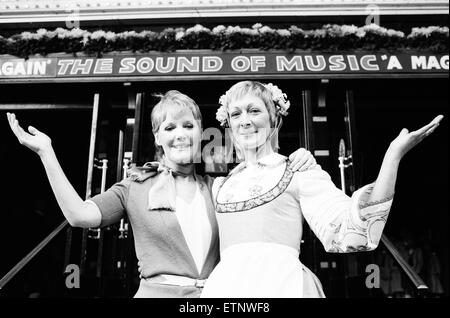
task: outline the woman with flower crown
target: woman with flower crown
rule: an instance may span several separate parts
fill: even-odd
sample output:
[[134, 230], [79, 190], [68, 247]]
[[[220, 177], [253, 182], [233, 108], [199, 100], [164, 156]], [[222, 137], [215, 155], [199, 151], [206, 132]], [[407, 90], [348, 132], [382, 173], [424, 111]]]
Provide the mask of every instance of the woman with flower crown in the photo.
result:
[[[204, 283], [218, 260], [218, 231], [211, 194], [212, 177], [198, 175], [195, 171], [195, 159], [200, 154], [202, 119], [199, 107], [191, 98], [173, 89], [160, 97], [160, 101], [152, 110], [151, 118], [158, 160], [130, 170], [126, 179], [113, 185], [110, 189], [87, 200], [83, 201], [66, 178], [47, 135], [30, 126], [27, 132], [21, 127], [14, 114], [7, 114], [8, 121], [19, 142], [38, 154], [46, 171], [51, 186], [60, 207], [69, 224], [75, 227], [87, 228], [108, 226], [119, 221], [126, 212], [132, 226], [141, 282], [135, 297], [139, 298], [158, 297], [199, 297]], [[308, 151], [301, 149], [290, 155], [293, 161], [292, 168], [296, 171], [315, 166], [315, 161]]]
[[244, 80], [234, 85], [221, 98], [217, 118], [223, 126], [229, 126], [234, 145], [244, 160], [225, 177], [214, 179], [213, 194], [220, 241], [220, 261], [211, 274], [200, 297], [244, 298], [249, 297], [325, 297], [319, 279], [299, 260], [302, 224], [305, 219], [327, 252], [342, 253], [373, 250], [377, 247], [392, 204], [398, 168], [401, 159], [407, 152], [435, 130], [443, 116], [438, 116], [429, 124], [416, 131], [410, 132], [405, 128], [391, 143], [385, 155], [376, 181], [357, 190], [350, 198], [333, 184], [329, 175], [318, 166], [303, 172], [292, 171], [289, 167], [289, 159], [276, 153], [277, 133], [289, 106], [286, 95], [274, 85]]

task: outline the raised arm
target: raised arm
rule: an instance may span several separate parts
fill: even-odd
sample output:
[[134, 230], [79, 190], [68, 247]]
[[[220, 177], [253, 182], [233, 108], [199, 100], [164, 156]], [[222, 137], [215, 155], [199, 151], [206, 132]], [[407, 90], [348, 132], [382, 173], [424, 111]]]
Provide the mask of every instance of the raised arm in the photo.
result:
[[51, 144], [51, 139], [45, 134], [30, 126], [27, 133], [20, 125], [14, 114], [6, 113], [10, 127], [20, 143], [38, 154], [43, 164], [49, 181], [54, 194], [63, 213], [71, 226], [88, 228], [89, 227], [99, 227], [101, 220], [101, 214], [99, 209], [93, 204], [89, 204], [82, 199], [75, 190], [65, 175], [58, 161]]
[[372, 191], [368, 198], [368, 202], [378, 202], [383, 200], [387, 197], [391, 197], [394, 193], [399, 163], [406, 153], [422, 141], [426, 137], [430, 135], [438, 126], [443, 117], [441, 114], [432, 120], [429, 124], [413, 132], [409, 132], [406, 128], [402, 129], [400, 133], [391, 143], [385, 155], [377, 178]]
[[391, 143], [384, 158], [377, 180], [359, 189], [353, 193], [351, 198], [346, 195], [333, 184], [329, 175], [318, 167], [303, 172], [298, 177], [298, 185], [301, 209], [304, 217], [316, 235], [322, 243], [326, 251], [340, 253], [373, 250], [377, 247], [391, 208], [399, 163], [402, 157], [411, 149], [436, 129], [443, 116], [437, 116], [431, 123], [416, 131], [409, 133], [405, 128]]

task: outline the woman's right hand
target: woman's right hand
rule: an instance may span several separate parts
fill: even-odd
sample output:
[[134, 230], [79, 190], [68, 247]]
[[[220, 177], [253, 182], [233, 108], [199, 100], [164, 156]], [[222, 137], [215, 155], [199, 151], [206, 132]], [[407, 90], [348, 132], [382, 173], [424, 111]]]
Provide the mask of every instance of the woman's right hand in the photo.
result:
[[51, 150], [51, 139], [45, 134], [41, 132], [35, 128], [29, 125], [28, 129], [29, 133], [24, 130], [19, 124], [18, 120], [16, 118], [15, 114], [11, 113], [7, 113], [8, 122], [13, 132], [17, 138], [20, 144], [25, 146], [35, 152], [40, 156]]

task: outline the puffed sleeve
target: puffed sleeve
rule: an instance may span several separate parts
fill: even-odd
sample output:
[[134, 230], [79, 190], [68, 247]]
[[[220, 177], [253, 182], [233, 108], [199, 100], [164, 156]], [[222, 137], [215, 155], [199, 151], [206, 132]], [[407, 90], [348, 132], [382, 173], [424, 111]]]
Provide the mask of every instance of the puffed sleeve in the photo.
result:
[[354, 192], [351, 198], [333, 184], [329, 175], [318, 166], [317, 167], [297, 174], [299, 197], [302, 214], [312, 230], [321, 242], [327, 252], [335, 252], [339, 253], [374, 250], [378, 245], [392, 204], [393, 195], [378, 202], [367, 202], [375, 183], [364, 186]]
[[102, 217], [100, 227], [108, 226], [117, 222], [122, 218], [125, 210], [127, 201], [130, 184], [131, 182], [129, 178], [115, 184], [110, 188], [108, 190], [89, 199], [87, 202], [95, 204], [99, 209], [101, 213]]

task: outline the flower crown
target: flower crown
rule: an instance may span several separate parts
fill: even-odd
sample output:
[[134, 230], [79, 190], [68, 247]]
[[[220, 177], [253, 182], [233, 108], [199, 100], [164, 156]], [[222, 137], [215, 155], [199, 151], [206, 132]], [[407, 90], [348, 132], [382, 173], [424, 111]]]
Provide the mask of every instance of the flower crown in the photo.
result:
[[[283, 116], [289, 115], [287, 111], [290, 107], [290, 103], [287, 99], [287, 95], [280, 90], [277, 86], [271, 83], [266, 84], [262, 84], [271, 94], [276, 110], [276, 116], [282, 115]], [[225, 106], [225, 100], [227, 95], [229, 91], [228, 90], [225, 94], [220, 97], [219, 102], [220, 106], [216, 113], [216, 118], [220, 123], [221, 126], [226, 127], [228, 120], [228, 115], [227, 110]]]

